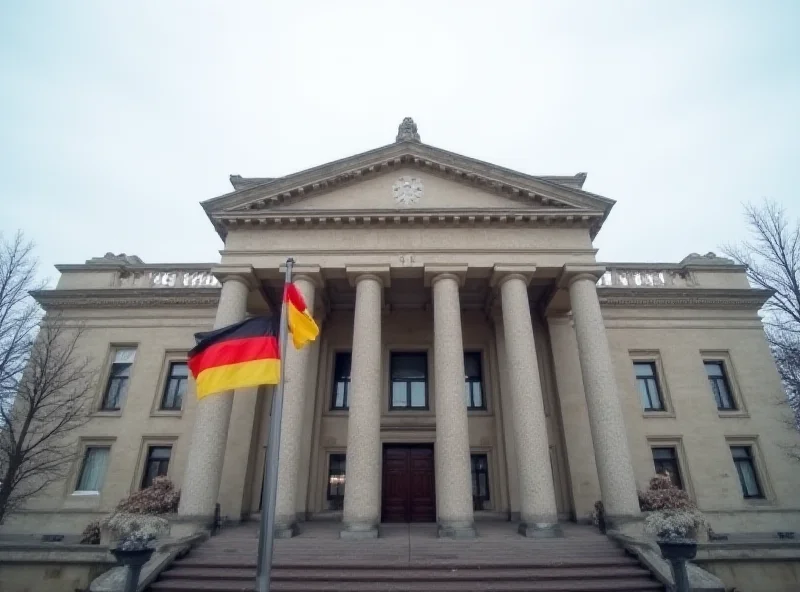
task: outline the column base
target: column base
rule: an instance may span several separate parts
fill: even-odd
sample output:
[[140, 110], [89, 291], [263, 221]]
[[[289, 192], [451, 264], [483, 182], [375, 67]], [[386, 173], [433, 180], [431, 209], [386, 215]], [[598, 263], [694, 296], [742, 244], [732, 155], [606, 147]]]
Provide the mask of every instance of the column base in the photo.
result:
[[274, 529], [274, 537], [277, 539], [287, 539], [292, 538], [300, 532], [298, 524], [296, 522], [291, 524], [277, 524]]
[[605, 516], [605, 520], [606, 532], [613, 531], [632, 536], [642, 536], [644, 533], [644, 516], [640, 514], [638, 515]]
[[172, 515], [168, 518], [170, 525], [170, 536], [176, 538], [180, 538], [202, 532], [211, 532], [214, 521], [214, 516], [190, 515], [182, 515]]
[[518, 528], [518, 533], [529, 538], [559, 538], [563, 536], [563, 532], [558, 524], [547, 524], [521, 523]]
[[351, 524], [345, 526], [340, 532], [340, 538], [347, 540], [360, 540], [378, 538], [379, 536], [379, 531], [377, 526], [373, 524]]
[[477, 533], [473, 523], [454, 522], [456, 523], [439, 523], [437, 534], [439, 538], [468, 539], [476, 538]]

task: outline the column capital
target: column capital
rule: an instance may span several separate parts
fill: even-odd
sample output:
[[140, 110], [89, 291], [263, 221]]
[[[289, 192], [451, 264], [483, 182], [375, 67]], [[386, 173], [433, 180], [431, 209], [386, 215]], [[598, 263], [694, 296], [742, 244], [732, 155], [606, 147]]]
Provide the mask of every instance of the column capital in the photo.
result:
[[229, 281], [238, 281], [244, 284], [251, 290], [258, 287], [259, 283], [251, 265], [227, 265], [221, 264], [211, 268], [210, 272], [223, 284]]
[[391, 284], [390, 269], [390, 265], [381, 265], [356, 264], [352, 265], [346, 265], [345, 269], [348, 280], [351, 286], [356, 286], [360, 279], [370, 277], [377, 279], [381, 283], [382, 287], [389, 287]]
[[424, 265], [424, 287], [431, 287], [438, 276], [453, 276], [461, 287], [464, 285], [466, 274], [468, 268], [467, 264], [438, 264], [434, 265]]
[[[323, 280], [320, 266], [315, 264], [295, 264], [292, 268], [293, 279], [303, 278], [310, 282], [317, 288], [323, 287]], [[279, 268], [281, 273], [285, 274], [287, 265], [283, 264]]]
[[605, 272], [607, 268], [603, 265], [597, 264], [566, 264], [563, 267], [557, 281], [558, 288], [567, 288], [573, 283], [581, 279], [590, 279], [596, 283]]
[[515, 277], [522, 279], [527, 286], [534, 276], [537, 269], [535, 265], [502, 264], [498, 264], [493, 267], [492, 274], [490, 280], [490, 287], [498, 287], [508, 279]]

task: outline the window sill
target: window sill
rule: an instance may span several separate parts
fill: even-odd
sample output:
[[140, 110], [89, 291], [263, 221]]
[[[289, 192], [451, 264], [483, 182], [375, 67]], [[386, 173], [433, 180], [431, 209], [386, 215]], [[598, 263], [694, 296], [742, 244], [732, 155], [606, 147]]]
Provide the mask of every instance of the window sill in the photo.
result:
[[349, 415], [349, 409], [328, 409], [322, 414], [325, 416], [341, 417], [345, 417]]
[[92, 417], [122, 417], [122, 409], [119, 410], [98, 410], [92, 413]]
[[181, 410], [160, 410], [152, 411], [150, 415], [152, 417], [176, 417], [180, 418], [183, 414], [182, 408]]
[[754, 508], [767, 507], [774, 505], [773, 501], [766, 497], [762, 498], [743, 498], [744, 503], [748, 507]]
[[80, 497], [90, 497], [99, 496], [101, 492], [97, 491], [81, 491], [75, 490], [71, 495], [71, 496]]
[[745, 411], [738, 410], [734, 411], [726, 411], [718, 410], [718, 414], [720, 418], [748, 418], [751, 416]]
[[481, 416], [490, 416], [494, 414], [491, 411], [485, 408], [479, 408], [471, 409], [467, 408], [468, 415]]
[[641, 415], [645, 418], [657, 418], [672, 419], [676, 418], [676, 414], [672, 411], [644, 411]]

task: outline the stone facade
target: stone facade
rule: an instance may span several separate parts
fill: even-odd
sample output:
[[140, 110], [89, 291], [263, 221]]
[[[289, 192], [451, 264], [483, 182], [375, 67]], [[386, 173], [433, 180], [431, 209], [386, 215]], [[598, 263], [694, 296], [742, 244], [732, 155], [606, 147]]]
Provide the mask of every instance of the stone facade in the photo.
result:
[[[225, 244], [218, 264], [147, 265], [134, 256], [105, 255], [80, 265], [63, 265], [57, 287], [34, 294], [47, 311], [88, 327], [82, 349], [98, 366], [93, 416], [75, 436], [76, 461], [66, 480], [51, 487], [1, 527], [4, 532], [46, 533], [77, 532], [143, 483], [152, 447], [169, 450], [169, 462], [149, 467], [167, 473], [182, 489], [180, 516], [193, 529], [208, 523], [217, 501], [228, 520], [246, 519], [259, 511], [272, 388], [249, 389], [195, 400], [191, 380], [179, 409], [162, 409], [172, 362], [184, 361], [195, 332], [277, 310], [286, 258], [296, 258], [295, 278], [322, 330], [314, 346], [285, 355], [286, 388], [276, 517], [280, 533], [289, 537], [305, 519], [342, 519], [342, 536], [374, 536], [386, 510], [389, 480], [382, 458], [386, 446], [433, 447], [432, 494], [442, 536], [472, 536], [481, 517], [519, 519], [522, 535], [558, 536], [558, 520], [588, 521], [595, 501], [603, 499], [610, 521], [622, 525], [639, 517], [636, 493], [655, 472], [654, 453], [670, 455], [680, 479], [719, 532], [800, 530], [800, 472], [783, 451], [798, 435], [785, 427], [781, 385], [757, 313], [770, 294], [749, 287], [743, 268], [713, 255], [691, 255], [677, 264], [597, 263], [592, 242], [615, 202], [582, 189], [586, 177], [528, 176], [421, 144], [416, 126], [405, 121], [394, 144], [282, 178], [233, 179], [235, 191], [202, 204]], [[116, 349], [136, 349], [119, 409], [102, 410]], [[108, 448], [106, 474], [96, 491], [77, 491], [87, 446]], [[405, 379], [393, 370], [392, 353], [426, 354], [421, 378]], [[758, 489], [745, 496], [731, 447], [749, 454]], [[704, 361], [723, 369], [731, 405], [716, 403]], [[344, 381], [350, 409], [336, 405], [337, 354], [350, 353], [351, 364]], [[645, 410], [634, 362], [658, 392], [655, 408]], [[479, 385], [479, 404], [468, 410], [464, 394], [470, 380]]]

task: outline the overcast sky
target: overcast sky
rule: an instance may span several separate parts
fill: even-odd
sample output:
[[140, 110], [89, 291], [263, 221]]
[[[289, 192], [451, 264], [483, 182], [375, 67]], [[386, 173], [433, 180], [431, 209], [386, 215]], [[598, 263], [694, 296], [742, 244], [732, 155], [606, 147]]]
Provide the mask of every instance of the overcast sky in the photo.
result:
[[784, 204], [794, 217], [800, 216], [800, 195], [794, 185], [800, 158], [800, 1], [460, 1], [389, 2], [307, 1], [58, 1], [3, 2], [0, 20], [0, 232], [22, 229], [36, 242], [44, 272], [55, 278], [54, 263], [77, 263], [109, 251], [138, 255], [148, 262], [216, 261], [221, 244], [198, 202], [231, 191], [227, 175], [280, 176], [391, 143], [402, 117], [413, 116], [425, 143], [531, 174], [589, 174], [585, 189], [618, 200], [596, 243], [602, 261], [678, 261], [691, 251], [704, 253], [743, 235], [741, 203], [768, 197]]

